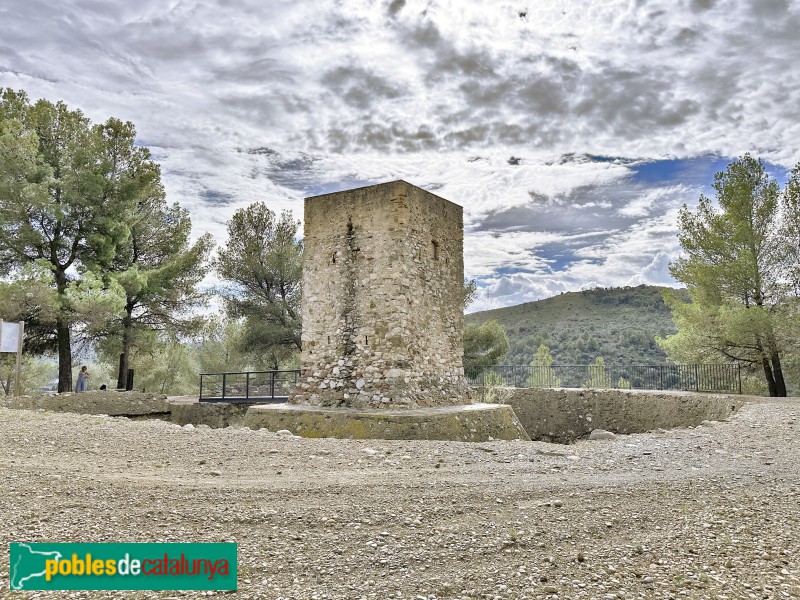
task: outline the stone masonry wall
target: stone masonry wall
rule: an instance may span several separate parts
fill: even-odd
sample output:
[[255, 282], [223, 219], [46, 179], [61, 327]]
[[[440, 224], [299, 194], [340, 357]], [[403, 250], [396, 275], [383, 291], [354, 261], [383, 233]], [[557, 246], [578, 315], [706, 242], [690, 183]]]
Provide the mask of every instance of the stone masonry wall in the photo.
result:
[[747, 396], [674, 391], [600, 389], [572, 389], [566, 388], [550, 389], [497, 387], [477, 389], [477, 394], [483, 401], [510, 405], [531, 439], [563, 443], [569, 443], [586, 436], [594, 429], [602, 429], [624, 434], [645, 432], [651, 430], [700, 425], [703, 421], [725, 420], [739, 409], [744, 403], [763, 400]]
[[302, 352], [301, 357], [302, 381], [289, 403], [322, 406], [390, 408], [469, 404], [469, 391], [463, 376], [463, 208], [403, 181], [394, 182], [309, 198], [305, 200]]

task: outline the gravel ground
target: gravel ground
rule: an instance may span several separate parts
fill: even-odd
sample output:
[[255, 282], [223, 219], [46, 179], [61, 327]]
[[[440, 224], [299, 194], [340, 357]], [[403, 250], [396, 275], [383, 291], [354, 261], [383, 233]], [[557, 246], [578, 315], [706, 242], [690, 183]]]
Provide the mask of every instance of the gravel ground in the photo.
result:
[[220, 592], [8, 592], [8, 542], [16, 541], [237, 541], [239, 549], [239, 598], [266, 598], [800, 598], [800, 428], [796, 422], [800, 399], [748, 404], [726, 423], [618, 437], [611, 441], [583, 441], [567, 446], [533, 442], [478, 443], [312, 440], [240, 428], [181, 428], [166, 422], [0, 409], [0, 519], [3, 550], [0, 554], [0, 594], [15, 598], [54, 597], [180, 597], [224, 594]]

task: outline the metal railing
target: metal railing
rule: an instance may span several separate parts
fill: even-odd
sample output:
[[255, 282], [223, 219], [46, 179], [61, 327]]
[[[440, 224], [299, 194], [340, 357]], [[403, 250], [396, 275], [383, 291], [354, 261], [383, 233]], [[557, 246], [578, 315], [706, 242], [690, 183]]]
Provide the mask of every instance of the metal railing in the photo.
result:
[[685, 364], [681, 365], [552, 365], [548, 367], [519, 365], [498, 365], [486, 367], [476, 367], [465, 369], [465, 374], [471, 386], [506, 386], [524, 388], [597, 388], [675, 390], [742, 393], [741, 369], [739, 364]]
[[291, 392], [297, 384], [300, 370], [274, 370], [268, 371], [233, 372], [219, 373], [200, 373], [200, 402], [255, 402], [282, 401], [286, 400]]

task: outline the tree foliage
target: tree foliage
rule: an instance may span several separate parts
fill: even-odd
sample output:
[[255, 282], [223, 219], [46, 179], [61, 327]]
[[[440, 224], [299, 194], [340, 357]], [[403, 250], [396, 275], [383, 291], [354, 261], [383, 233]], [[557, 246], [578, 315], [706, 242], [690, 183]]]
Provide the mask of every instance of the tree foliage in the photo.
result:
[[[54, 364], [37, 357], [24, 356], [21, 363], [20, 374], [21, 393], [24, 395], [39, 392], [46, 387], [55, 371]], [[15, 391], [16, 367], [16, 355], [12, 353], [2, 353], [0, 357], [0, 392], [7, 396], [13, 395]]]
[[[112, 304], [122, 287], [115, 287], [106, 276], [118, 261], [120, 251], [131, 239], [131, 222], [146, 203], [160, 194], [160, 174], [146, 149], [135, 146], [135, 130], [131, 124], [112, 119], [101, 125], [94, 125], [78, 110], [70, 110], [62, 101], [55, 104], [41, 100], [32, 105], [24, 93], [0, 89], [0, 274], [7, 276], [18, 286], [31, 285], [30, 293], [39, 295], [45, 302], [30, 315], [32, 339], [39, 348], [57, 350], [59, 362], [59, 392], [72, 390], [71, 327], [87, 317], [95, 327], [102, 313], [114, 312]], [[42, 283], [56, 292], [47, 299], [42, 294]], [[107, 293], [98, 293], [98, 285], [107, 287]]]
[[[62, 103], [52, 104], [43, 100], [32, 106], [24, 93], [3, 89], [0, 93], [0, 274], [9, 275], [34, 262], [47, 267], [57, 293], [52, 338], [59, 352], [59, 391], [71, 390], [70, 309], [67, 292], [70, 281], [69, 269], [87, 255], [96, 251], [91, 242], [97, 242], [107, 233], [102, 227], [109, 224], [96, 214], [102, 211], [100, 175], [92, 158], [97, 145], [87, 119], [78, 111], [71, 111]], [[101, 257], [104, 244], [97, 243], [97, 252]]]
[[797, 225], [800, 220], [798, 196], [798, 168], [794, 170], [788, 186], [783, 192], [776, 181], [767, 174], [763, 162], [746, 154], [715, 176], [716, 203], [702, 195], [697, 209], [695, 213], [684, 206], [679, 215], [679, 240], [685, 255], [670, 265], [672, 275], [687, 286], [692, 302], [684, 303], [670, 293], [666, 297], [679, 333], [658, 341], [673, 360], [698, 362], [733, 361], [761, 370], [771, 396], [786, 396], [786, 386], [782, 363], [782, 356], [796, 344], [796, 336], [788, 335], [797, 316], [797, 275], [800, 268]]
[[613, 387], [611, 377], [606, 373], [605, 361], [602, 357], [598, 356], [595, 360], [593, 364], [587, 367], [587, 379], [584, 385], [584, 387], [596, 389], [607, 389]]
[[52, 276], [49, 269], [34, 262], [18, 269], [11, 281], [0, 281], [0, 315], [5, 320], [17, 322], [25, 320], [25, 333], [23, 353], [39, 355], [51, 352], [55, 347], [55, 323], [59, 314], [60, 304], [57, 292], [52, 285]]
[[464, 357], [463, 362], [465, 370], [469, 375], [474, 377], [487, 368], [498, 364], [508, 350], [509, 346], [508, 338], [502, 325], [495, 320], [489, 320], [480, 324], [470, 323], [465, 327], [464, 336]]
[[[131, 362], [134, 366], [134, 389], [169, 395], [182, 395], [197, 394], [199, 390], [199, 383], [196, 345], [189, 339], [175, 335], [170, 332], [143, 329], [138, 332], [137, 344], [131, 348]], [[108, 364], [109, 373], [116, 373], [117, 364]], [[101, 380], [95, 375], [93, 379], [98, 384]], [[98, 385], [92, 385], [93, 390]]]
[[[207, 263], [212, 246], [211, 234], [205, 234], [191, 244], [191, 222], [188, 212], [176, 203], [168, 205], [160, 178], [159, 166], [151, 161], [148, 149], [134, 146], [135, 132], [132, 125], [112, 119], [102, 127], [103, 135], [117, 149], [113, 165], [115, 171], [109, 179], [115, 186], [113, 193], [121, 197], [121, 205], [129, 210], [125, 218], [129, 234], [119, 241], [107, 273], [107, 280], [118, 286], [124, 297], [123, 308], [96, 333], [118, 348], [120, 356], [117, 387], [124, 385], [131, 350], [140, 331], [161, 330], [173, 335], [183, 335], [198, 330], [202, 320], [193, 310], [205, 303], [206, 297], [197, 287], [207, 272]], [[117, 174], [128, 173], [124, 179]]]
[[216, 316], [206, 321], [200, 332], [197, 348], [198, 360], [201, 372], [206, 373], [240, 372], [258, 368], [257, 359], [247, 348], [245, 327], [243, 321], [227, 319], [220, 316]]
[[265, 356], [272, 368], [277, 368], [301, 348], [301, 318], [302, 242], [296, 239], [299, 224], [288, 211], [281, 212], [279, 220], [264, 202], [257, 202], [235, 212], [228, 224], [228, 240], [226, 245], [218, 250], [215, 265], [217, 272], [228, 283], [220, 289], [229, 314], [234, 319], [243, 318], [245, 325], [245, 345]]
[[477, 284], [475, 279], [468, 280], [464, 278], [463, 297], [463, 304], [465, 309], [474, 302], [477, 297], [478, 290], [477, 288]]
[[540, 344], [530, 364], [531, 368], [531, 372], [527, 383], [528, 387], [539, 388], [561, 387], [561, 381], [556, 375], [555, 371], [552, 367], [554, 360], [547, 345]]

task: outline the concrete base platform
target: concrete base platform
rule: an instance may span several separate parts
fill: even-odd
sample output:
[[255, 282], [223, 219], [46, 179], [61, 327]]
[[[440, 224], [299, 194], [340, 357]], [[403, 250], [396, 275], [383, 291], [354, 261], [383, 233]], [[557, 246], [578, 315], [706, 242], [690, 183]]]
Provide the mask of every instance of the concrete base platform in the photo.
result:
[[323, 408], [285, 404], [251, 406], [245, 416], [244, 425], [254, 429], [264, 428], [273, 431], [285, 429], [299, 436], [311, 438], [330, 437], [348, 439], [439, 440], [484, 442], [490, 439], [511, 440], [529, 440], [528, 436], [518, 420], [511, 406], [494, 404], [478, 404], [446, 407], [398, 410], [331, 408]]

